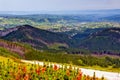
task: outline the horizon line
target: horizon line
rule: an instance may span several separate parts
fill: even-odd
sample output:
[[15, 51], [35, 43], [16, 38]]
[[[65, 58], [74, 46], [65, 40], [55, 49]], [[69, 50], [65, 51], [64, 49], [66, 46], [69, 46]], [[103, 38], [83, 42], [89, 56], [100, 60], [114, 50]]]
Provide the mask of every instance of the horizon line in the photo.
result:
[[6, 11], [0, 10], [0, 12], [32, 12], [30, 11], [35, 12], [42, 11], [47, 12], [45, 11], [49, 12], [53, 12], [64, 11], [94, 11], [107, 10], [120, 10], [120, 8], [116, 8], [114, 9], [89, 9], [81, 10], [83, 9], [79, 10], [34, 10], [36, 11], [32, 10], [27, 10], [29, 11], [25, 10], [4, 10]]

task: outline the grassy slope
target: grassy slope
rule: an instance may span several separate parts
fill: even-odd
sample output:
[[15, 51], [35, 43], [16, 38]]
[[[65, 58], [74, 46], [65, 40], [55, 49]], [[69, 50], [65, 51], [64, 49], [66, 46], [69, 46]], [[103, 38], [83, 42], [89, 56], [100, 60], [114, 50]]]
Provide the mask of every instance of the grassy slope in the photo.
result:
[[[50, 50], [52, 51], [48, 50], [43, 51], [45, 50], [43, 50], [39, 51], [35, 49], [34, 49], [28, 45], [26, 45], [24, 46], [24, 44], [15, 44], [17, 45], [21, 45], [23, 46], [26, 48], [24, 58], [30, 60], [48, 61], [50, 62], [63, 63], [61, 64], [68, 63], [66, 64], [72, 63], [73, 65], [77, 65], [83, 67], [95, 69], [101, 70], [112, 71], [118, 72], [118, 69], [120, 69], [119, 64], [120, 66], [120, 60], [118, 57], [117, 59], [108, 57], [96, 57], [88, 55], [84, 55], [72, 54], [65, 54], [65, 52], [64, 51]], [[19, 58], [21, 57], [16, 54], [17, 53], [10, 52], [10, 51], [6, 49], [1, 47], [0, 50], [0, 56], [3, 56], [13, 58], [11, 59], [18, 60], [15, 58]], [[113, 68], [110, 66], [114, 66], [118, 68]], [[97, 67], [100, 66], [102, 67]]]
[[4, 48], [0, 47], [0, 56], [11, 57], [21, 58], [18, 54], [10, 51]]
[[[53, 62], [65, 64], [69, 64], [72, 63], [72, 65], [76, 65], [80, 66], [84, 68], [90, 68], [99, 70], [108, 71], [114, 72], [118, 72], [119, 69], [120, 71], [120, 67], [114, 68], [113, 67], [119, 66], [119, 62], [118, 60], [114, 58], [110, 58], [110, 61], [108, 60], [109, 58], [107, 57], [98, 57], [100, 58], [91, 56], [86, 55], [88, 56], [80, 55], [70, 54], [66, 54], [63, 52], [58, 52], [60, 53], [56, 52], [52, 53], [45, 51], [40, 52], [38, 51], [31, 51], [28, 53], [26, 53], [26, 59], [31, 60], [37, 60], [42, 61]], [[113, 63], [116, 62], [116, 64]]]

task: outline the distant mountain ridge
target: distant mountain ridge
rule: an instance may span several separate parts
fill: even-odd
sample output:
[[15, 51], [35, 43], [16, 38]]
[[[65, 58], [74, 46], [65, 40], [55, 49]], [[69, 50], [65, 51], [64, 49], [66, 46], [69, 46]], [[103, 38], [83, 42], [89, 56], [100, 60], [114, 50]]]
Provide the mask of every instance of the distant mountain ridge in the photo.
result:
[[[51, 46], [55, 44], [55, 46], [59, 44], [60, 44], [61, 49], [62, 48], [68, 48], [85, 49], [92, 51], [105, 51], [120, 52], [120, 28], [103, 28], [91, 30], [83, 32], [79, 34], [77, 34], [72, 37], [69, 36], [69, 35], [62, 33], [63, 34], [59, 33], [51, 32], [49, 31], [36, 28], [29, 25], [20, 25], [22, 26], [18, 26], [15, 28], [9, 29], [7, 30], [9, 31], [4, 33], [8, 33], [3, 36], [1, 36], [1, 39], [7, 40], [9, 41], [23, 43], [28, 44], [35, 48], [40, 49], [46, 48], [47, 49], [48, 49], [50, 45]], [[2, 33], [1, 30], [0, 33]], [[61, 45], [62, 44], [64, 45]]]
[[120, 51], [120, 28], [107, 28], [109, 29], [105, 29], [94, 33], [90, 35], [88, 36], [90, 37], [88, 37], [84, 40], [81, 42], [80, 46], [87, 48], [94, 51], [117, 51], [115, 52]]
[[41, 48], [46, 47], [52, 44], [57, 43], [66, 44], [67, 46], [67, 40], [69, 43], [69, 40], [67, 35], [58, 34], [53, 32], [51, 32], [44, 30], [33, 27], [29, 25], [21, 25], [23, 26], [18, 26], [14, 28], [8, 29], [6, 32], [2, 31], [1, 33], [6, 35], [2, 35], [1, 38], [7, 40], [12, 41], [21, 42], [29, 44], [34, 47]]
[[38, 14], [109, 14], [107, 13], [112, 14], [120, 14], [120, 9], [107, 9], [105, 10], [76, 10], [66, 11], [68, 10], [64, 11], [0, 11], [0, 14], [5, 15], [3, 14], [16, 15], [25, 15]]

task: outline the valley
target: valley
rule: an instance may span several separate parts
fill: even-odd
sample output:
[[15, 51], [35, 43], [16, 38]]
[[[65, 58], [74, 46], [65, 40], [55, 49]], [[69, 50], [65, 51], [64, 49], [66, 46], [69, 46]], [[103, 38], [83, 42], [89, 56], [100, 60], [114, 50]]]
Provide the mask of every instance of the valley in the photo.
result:
[[[22, 76], [29, 78], [30, 79], [23, 79], [26, 80], [32, 80], [36, 78], [36, 80], [39, 79], [45, 80], [53, 78], [53, 80], [66, 80], [91, 80], [89, 79], [96, 80], [118, 80], [119, 76], [115, 76], [120, 73], [120, 21], [119, 14], [108, 14], [110, 15], [102, 14], [71, 14], [67, 15], [63, 14], [42, 14], [20, 15], [10, 15], [4, 14], [6, 15], [0, 15], [0, 80], [7, 80], [7, 78], [11, 78], [10, 80], [14, 80], [13, 78], [16, 78], [16, 80], [21, 77], [17, 75], [19, 74]], [[76, 66], [81, 69], [81, 71], [77, 71], [65, 68], [65, 69], [61, 68], [55, 71], [50, 67], [48, 67], [48, 63], [51, 63], [53, 68], [55, 64], [59, 64], [72, 67]], [[28, 62], [33, 63], [33, 61], [38, 61], [45, 65], [41, 65], [43, 66], [37, 65], [39, 63], [29, 64], [30, 63]], [[13, 75], [15, 73], [13, 70], [16, 70], [17, 74]], [[30, 71], [30, 66], [33, 70], [33, 72]], [[21, 68], [17, 68], [15, 67], [19, 67], [19, 63]], [[114, 75], [114, 78], [109, 76]], [[5, 69], [3, 66], [4, 64], [6, 67]], [[41, 78], [39, 74], [43, 74], [41, 76]], [[46, 69], [45, 71], [42, 69]], [[9, 71], [11, 70], [13, 71], [11, 72]], [[8, 74], [10, 73], [14, 73], [12, 74]], [[23, 62], [20, 61], [23, 60]], [[98, 75], [101, 74], [101, 76]], [[10, 59], [10, 64], [9, 62]], [[83, 72], [84, 74], [81, 73]], [[62, 76], [59, 75], [61, 74]]]

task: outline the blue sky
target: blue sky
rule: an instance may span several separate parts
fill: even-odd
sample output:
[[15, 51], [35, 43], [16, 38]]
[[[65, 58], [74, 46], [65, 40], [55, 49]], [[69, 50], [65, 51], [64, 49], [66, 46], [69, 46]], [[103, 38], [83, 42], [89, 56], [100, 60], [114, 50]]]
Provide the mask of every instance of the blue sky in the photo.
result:
[[120, 9], [120, 0], [0, 0], [0, 11], [44, 11], [42, 10], [47, 11], [58, 11], [73, 10], [92, 10], [90, 9], [94, 10], [107, 9]]

